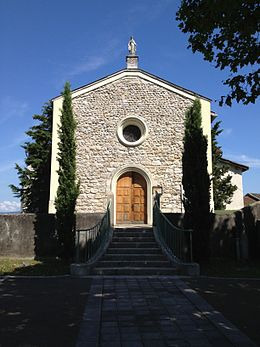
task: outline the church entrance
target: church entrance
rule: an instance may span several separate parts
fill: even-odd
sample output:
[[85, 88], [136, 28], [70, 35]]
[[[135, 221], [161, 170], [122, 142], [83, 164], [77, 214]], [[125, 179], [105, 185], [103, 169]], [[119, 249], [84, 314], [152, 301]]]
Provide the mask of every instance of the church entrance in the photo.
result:
[[116, 223], [119, 224], [143, 223], [147, 223], [147, 186], [146, 181], [142, 175], [136, 172], [131, 171], [125, 173], [120, 176], [117, 182], [116, 193]]

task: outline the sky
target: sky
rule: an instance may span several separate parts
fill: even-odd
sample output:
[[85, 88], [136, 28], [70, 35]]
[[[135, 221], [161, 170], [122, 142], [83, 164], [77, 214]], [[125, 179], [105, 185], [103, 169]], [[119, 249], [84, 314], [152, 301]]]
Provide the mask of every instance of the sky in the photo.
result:
[[228, 75], [228, 71], [219, 71], [198, 53], [194, 54], [187, 47], [187, 36], [181, 32], [175, 19], [175, 14], [180, 4], [180, 0], [97, 0], [93, 1], [83, 0], [0, 0], [0, 40], [1, 44], [0, 67], [0, 212], [14, 211], [19, 209], [19, 200], [14, 197], [8, 185], [18, 183], [17, 173], [14, 167], [16, 163], [23, 166], [24, 158], [24, 150], [20, 147], [28, 139], [24, 133], [34, 124], [32, 118], [33, 114], [39, 114], [45, 102], [60, 94], [66, 81], [70, 81], [72, 90], [124, 68], [129, 37], [133, 35], [137, 44], [140, 68], [180, 86], [206, 96], [212, 99], [212, 110], [216, 112], [224, 130], [219, 139], [225, 158], [248, 165], [251, 169], [243, 174], [244, 186], [244, 193], [251, 192], [260, 193], [260, 159], [259, 140], [260, 120], [259, 103], [247, 106], [234, 103], [232, 107], [219, 107], [218, 102], [228, 89], [221, 83]]

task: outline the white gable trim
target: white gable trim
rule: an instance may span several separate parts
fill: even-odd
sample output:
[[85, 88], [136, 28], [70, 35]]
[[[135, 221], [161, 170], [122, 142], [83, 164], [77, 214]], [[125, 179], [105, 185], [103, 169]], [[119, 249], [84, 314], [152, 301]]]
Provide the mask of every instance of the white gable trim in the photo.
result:
[[[96, 89], [106, 85], [114, 82], [125, 77], [138, 77], [144, 80], [155, 84], [165, 89], [192, 100], [195, 100], [196, 98], [203, 99], [210, 101], [210, 99], [202, 96], [191, 91], [186, 90], [180, 87], [179, 88], [169, 82], [162, 80], [159, 78], [154, 77], [148, 73], [144, 72], [140, 70], [121, 70], [121, 71], [97, 81], [90, 84], [82, 87], [71, 92], [72, 99], [81, 95], [92, 91]], [[62, 95], [61, 95], [53, 99], [54, 103], [57, 100], [62, 98]]]

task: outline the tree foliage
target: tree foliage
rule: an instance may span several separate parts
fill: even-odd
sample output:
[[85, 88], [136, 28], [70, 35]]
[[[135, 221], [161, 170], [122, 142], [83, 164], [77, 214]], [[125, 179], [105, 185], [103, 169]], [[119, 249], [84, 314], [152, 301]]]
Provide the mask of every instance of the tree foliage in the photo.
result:
[[76, 152], [75, 133], [76, 125], [73, 114], [72, 105], [70, 86], [69, 82], [66, 82], [63, 93], [63, 103], [61, 113], [59, 133], [59, 150], [58, 157], [59, 167], [58, 171], [59, 181], [59, 185], [57, 191], [57, 196], [55, 201], [56, 211], [57, 230], [61, 249], [61, 256], [64, 258], [70, 258], [73, 256], [74, 246], [74, 214], [76, 202], [79, 192], [79, 185], [76, 181]]
[[29, 213], [47, 213], [48, 209], [49, 196], [50, 178], [51, 148], [52, 126], [52, 103], [50, 101], [44, 105], [43, 110], [41, 115], [34, 115], [32, 118], [40, 123], [33, 126], [25, 133], [33, 140], [30, 142], [26, 142], [22, 147], [25, 151], [26, 156], [24, 168], [16, 164], [16, 168], [19, 179], [19, 186], [11, 185], [10, 186], [15, 196], [20, 198], [23, 211]]
[[176, 15], [176, 19], [180, 21], [179, 28], [185, 33], [189, 33], [190, 35], [188, 40], [189, 44], [188, 48], [191, 48], [194, 53], [199, 52], [203, 54], [205, 60], [214, 63], [215, 67], [222, 70], [226, 68], [230, 69], [230, 75], [223, 83], [230, 87], [230, 92], [225, 96], [221, 97], [220, 105], [226, 104], [230, 106], [234, 99], [245, 104], [254, 103], [259, 95], [259, 66], [260, 46], [259, 42], [260, 14], [260, 8], [259, 1], [255, 0], [182, 0], [181, 5]]
[[226, 205], [230, 203], [233, 195], [237, 187], [231, 183], [232, 177], [231, 175], [227, 174], [229, 170], [227, 165], [223, 164], [222, 157], [223, 153], [221, 147], [218, 143], [217, 138], [223, 131], [220, 127], [221, 121], [217, 121], [212, 127], [212, 166], [213, 164], [212, 171], [213, 190], [214, 196], [214, 206], [216, 210], [221, 210], [225, 209]]
[[210, 181], [207, 168], [207, 138], [203, 135], [201, 125], [201, 105], [199, 100], [195, 100], [193, 106], [186, 112], [184, 143], [184, 150], [182, 159], [183, 171], [183, 177], [182, 181], [184, 192], [184, 197], [183, 202], [185, 210], [185, 227], [192, 228], [193, 230], [193, 249], [194, 259], [197, 261], [208, 259], [210, 253], [209, 248], [210, 216]]

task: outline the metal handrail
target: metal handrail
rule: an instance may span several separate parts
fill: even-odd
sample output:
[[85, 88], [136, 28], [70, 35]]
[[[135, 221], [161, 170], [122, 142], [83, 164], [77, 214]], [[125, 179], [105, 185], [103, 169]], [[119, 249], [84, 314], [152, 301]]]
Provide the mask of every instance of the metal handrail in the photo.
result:
[[158, 201], [155, 201], [154, 206], [154, 218], [158, 236], [160, 241], [171, 253], [175, 260], [180, 263], [183, 262], [192, 262], [192, 229], [184, 229], [174, 226], [162, 212], [159, 207]]
[[104, 246], [109, 237], [110, 225], [110, 205], [108, 205], [106, 212], [101, 221], [94, 226], [88, 229], [76, 229], [76, 263], [86, 263], [91, 261], [95, 256]]

